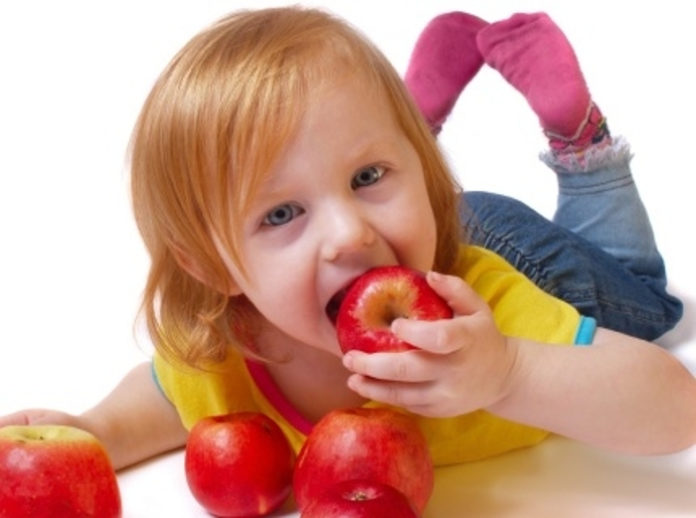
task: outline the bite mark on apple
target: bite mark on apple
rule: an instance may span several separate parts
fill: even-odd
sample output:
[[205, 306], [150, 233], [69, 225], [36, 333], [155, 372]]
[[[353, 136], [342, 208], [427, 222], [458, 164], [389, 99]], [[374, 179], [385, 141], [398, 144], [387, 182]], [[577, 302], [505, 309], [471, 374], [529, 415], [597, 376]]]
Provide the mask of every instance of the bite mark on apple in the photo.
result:
[[409, 311], [415, 304], [415, 293], [407, 283], [397, 278], [388, 291], [377, 285], [370, 286], [361, 296], [352, 312], [354, 317], [367, 329], [390, 329], [391, 323], [398, 318], [411, 318]]
[[452, 318], [452, 308], [428, 284], [424, 274], [419, 271], [400, 265], [373, 267], [356, 279], [344, 294], [335, 321], [338, 342], [342, 352], [357, 349], [368, 353], [382, 351], [398, 352], [414, 349], [413, 345], [403, 341], [390, 331], [393, 321], [398, 318], [422, 320], [434, 320]]

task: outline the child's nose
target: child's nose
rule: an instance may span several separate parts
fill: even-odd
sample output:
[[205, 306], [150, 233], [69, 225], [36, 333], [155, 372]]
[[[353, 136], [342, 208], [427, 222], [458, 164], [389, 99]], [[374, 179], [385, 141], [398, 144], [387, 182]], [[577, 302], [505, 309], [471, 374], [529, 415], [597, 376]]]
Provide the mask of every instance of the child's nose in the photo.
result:
[[357, 251], [372, 244], [375, 240], [375, 233], [370, 223], [361, 211], [351, 206], [332, 207], [326, 220], [322, 255], [326, 261], [334, 261], [342, 255]]

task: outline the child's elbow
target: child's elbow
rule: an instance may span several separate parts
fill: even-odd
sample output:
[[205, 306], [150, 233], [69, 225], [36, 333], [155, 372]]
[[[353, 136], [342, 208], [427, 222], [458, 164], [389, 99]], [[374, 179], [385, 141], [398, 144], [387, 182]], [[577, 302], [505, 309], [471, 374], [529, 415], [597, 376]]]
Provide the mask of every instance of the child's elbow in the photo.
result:
[[680, 442], [679, 447], [676, 451], [684, 450], [696, 445], [696, 377], [689, 373], [688, 379], [686, 383], [687, 387], [685, 396], [682, 401], [685, 411], [685, 417], [684, 421], [685, 425], [683, 434], [683, 438]]

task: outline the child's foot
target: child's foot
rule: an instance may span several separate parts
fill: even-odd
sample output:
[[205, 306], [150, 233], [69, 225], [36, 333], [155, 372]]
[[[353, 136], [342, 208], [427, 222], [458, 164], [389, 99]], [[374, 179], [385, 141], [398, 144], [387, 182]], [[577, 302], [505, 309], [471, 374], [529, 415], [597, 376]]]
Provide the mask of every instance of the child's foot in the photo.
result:
[[435, 134], [439, 132], [443, 123], [449, 114], [462, 90], [479, 70], [483, 63], [476, 41], [476, 33], [488, 24], [484, 20], [463, 12], [452, 12], [437, 16], [429, 22], [419, 37], [414, 47], [405, 76], [405, 82], [415, 101]]
[[491, 24], [477, 34], [478, 47], [486, 62], [501, 73], [507, 81], [523, 94], [537, 115], [554, 151], [559, 152], [579, 152], [609, 136], [605, 120], [598, 108], [593, 104], [576, 56], [565, 35], [545, 13], [515, 14], [511, 18]]

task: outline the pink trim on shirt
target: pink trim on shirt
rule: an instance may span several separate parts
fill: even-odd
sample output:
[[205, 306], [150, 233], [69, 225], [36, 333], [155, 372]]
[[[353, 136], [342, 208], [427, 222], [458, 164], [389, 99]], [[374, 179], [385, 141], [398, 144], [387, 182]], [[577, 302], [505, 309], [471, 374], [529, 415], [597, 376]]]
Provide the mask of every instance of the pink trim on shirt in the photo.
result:
[[271, 405], [296, 429], [305, 435], [309, 434], [315, 424], [304, 416], [290, 403], [274, 381], [264, 364], [250, 359], [245, 359], [245, 363], [253, 381]]

